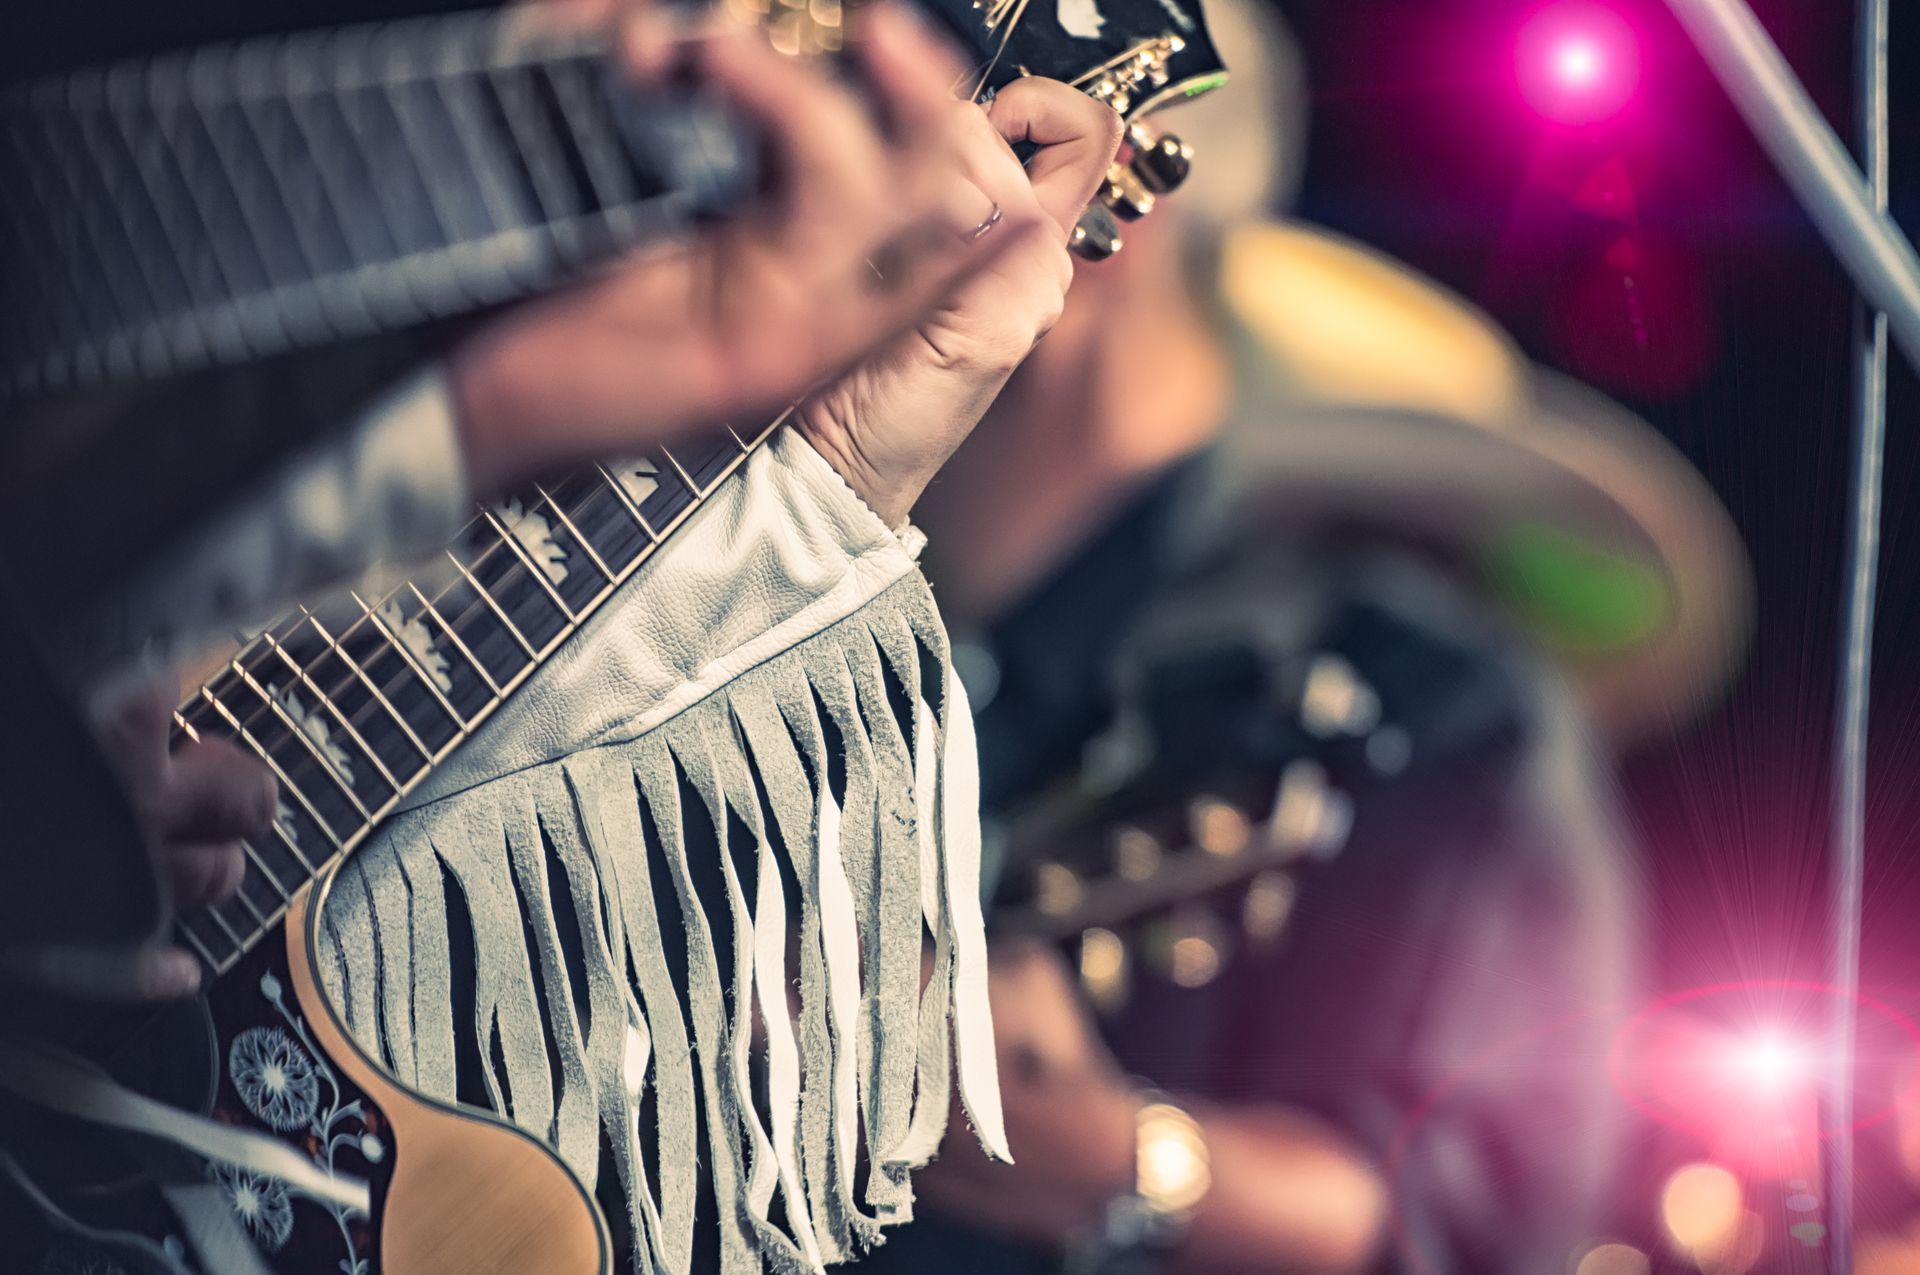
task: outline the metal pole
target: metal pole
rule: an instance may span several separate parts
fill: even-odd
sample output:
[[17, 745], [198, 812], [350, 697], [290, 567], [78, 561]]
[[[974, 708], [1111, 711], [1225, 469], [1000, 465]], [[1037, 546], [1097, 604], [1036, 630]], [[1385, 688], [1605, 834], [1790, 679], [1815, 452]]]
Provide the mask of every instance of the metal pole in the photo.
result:
[[[1853, 375], [1854, 429], [1845, 595], [1842, 602], [1829, 866], [1830, 978], [1833, 987], [1832, 1048], [1823, 1085], [1825, 1119], [1831, 1130], [1823, 1162], [1828, 1235], [1828, 1270], [1847, 1275], [1853, 1267], [1854, 1141], [1853, 1133], [1857, 1003], [1864, 872], [1864, 813], [1872, 641], [1878, 565], [1886, 415], [1887, 325], [1885, 316], [1857, 304]], [[1859, 0], [1857, 7], [1860, 153], [1874, 209], [1883, 215], [1887, 207], [1888, 0]]]
[[1672, 9], [1853, 280], [1870, 304], [1887, 315], [1893, 339], [1909, 362], [1920, 370], [1920, 261], [1907, 238], [1876, 203], [1866, 181], [1743, 0], [1667, 0]]

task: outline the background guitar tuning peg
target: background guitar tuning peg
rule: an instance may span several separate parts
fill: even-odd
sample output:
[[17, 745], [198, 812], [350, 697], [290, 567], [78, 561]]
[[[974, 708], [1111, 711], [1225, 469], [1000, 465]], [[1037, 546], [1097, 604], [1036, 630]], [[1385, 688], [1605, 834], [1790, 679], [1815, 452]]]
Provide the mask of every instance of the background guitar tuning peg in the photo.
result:
[[1112, 213], [1100, 203], [1094, 203], [1082, 214], [1070, 236], [1069, 249], [1087, 261], [1101, 261], [1113, 256], [1124, 244], [1119, 227]]
[[1175, 189], [1183, 183], [1191, 170], [1192, 149], [1178, 137], [1170, 134], [1156, 134], [1140, 124], [1130, 125], [1127, 136], [1132, 152], [1128, 166], [1149, 192], [1164, 194]]
[[1101, 201], [1121, 219], [1129, 221], [1139, 220], [1152, 210], [1156, 196], [1130, 166], [1116, 163], [1110, 167], [1100, 194]]
[[1129, 998], [1131, 983], [1131, 957], [1125, 941], [1112, 930], [1101, 927], [1091, 927], [1082, 932], [1079, 951], [1078, 970], [1083, 991], [1097, 1012], [1110, 1015], [1124, 1008]]

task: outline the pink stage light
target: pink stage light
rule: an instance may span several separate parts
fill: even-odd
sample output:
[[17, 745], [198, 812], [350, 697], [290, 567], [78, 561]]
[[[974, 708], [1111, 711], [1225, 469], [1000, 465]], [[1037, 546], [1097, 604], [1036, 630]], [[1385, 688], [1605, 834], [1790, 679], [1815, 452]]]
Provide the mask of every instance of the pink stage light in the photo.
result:
[[1756, 1096], [1764, 1098], [1779, 1097], [1800, 1086], [1811, 1084], [1815, 1078], [1814, 1069], [1818, 1057], [1815, 1050], [1778, 1032], [1763, 1032], [1749, 1038], [1730, 1043], [1726, 1060], [1731, 1080], [1747, 1085]]
[[1638, 83], [1639, 53], [1634, 33], [1624, 20], [1610, 10], [1581, 0], [1566, 0], [1536, 13], [1522, 28], [1516, 42], [1516, 67], [1520, 91], [1527, 102], [1544, 117], [1565, 124], [1595, 123], [1617, 114], [1631, 99]]

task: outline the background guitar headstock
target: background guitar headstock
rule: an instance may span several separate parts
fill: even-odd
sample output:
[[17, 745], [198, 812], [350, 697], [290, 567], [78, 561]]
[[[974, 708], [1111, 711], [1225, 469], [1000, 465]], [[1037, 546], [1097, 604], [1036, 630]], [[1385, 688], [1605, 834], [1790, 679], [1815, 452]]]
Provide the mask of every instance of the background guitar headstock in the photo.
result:
[[1109, 104], [1130, 123], [1126, 143], [1099, 198], [1076, 229], [1073, 248], [1085, 258], [1108, 257], [1122, 245], [1117, 219], [1134, 220], [1149, 213], [1157, 196], [1177, 187], [1187, 174], [1192, 154], [1177, 137], [1155, 133], [1138, 121], [1165, 105], [1224, 85], [1228, 75], [1210, 38], [1198, 0], [914, 0], [957, 37], [975, 64], [974, 96], [987, 96], [1021, 76], [1038, 75], [1066, 82]]
[[[1157, 669], [1140, 709], [1095, 743], [1082, 774], [1011, 820], [1005, 872], [990, 922], [995, 931], [1077, 943], [1082, 984], [1096, 1006], [1111, 1011], [1124, 1004], [1136, 962], [1180, 986], [1200, 986], [1211, 980], [1238, 946], [1272, 944], [1284, 934], [1301, 877], [1343, 850], [1354, 816], [1353, 792], [1405, 765], [1406, 735], [1383, 720], [1380, 699], [1342, 656], [1323, 653], [1267, 669], [1236, 650], [1200, 653]], [[1212, 722], [1224, 744], [1209, 755], [1184, 747], [1182, 719]]]

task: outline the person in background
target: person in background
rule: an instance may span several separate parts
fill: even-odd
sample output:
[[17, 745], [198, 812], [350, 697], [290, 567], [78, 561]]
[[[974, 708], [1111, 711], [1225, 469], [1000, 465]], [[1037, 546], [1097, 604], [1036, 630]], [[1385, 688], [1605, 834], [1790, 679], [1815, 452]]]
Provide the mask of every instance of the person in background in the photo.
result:
[[[1627, 1114], [1604, 1072], [1608, 1035], [1639, 987], [1635, 854], [1611, 780], [1611, 754], [1683, 720], [1731, 674], [1748, 623], [1746, 561], [1726, 516], [1700, 479], [1648, 427], [1592, 394], [1530, 366], [1483, 316], [1392, 262], [1313, 228], [1265, 220], [1291, 181], [1302, 102], [1293, 50], [1263, 8], [1216, 2], [1208, 10], [1236, 95], [1168, 116], [1197, 153], [1193, 182], [1128, 232], [1124, 252], [1075, 288], [1065, 315], [930, 491], [920, 514], [941, 548], [929, 569], [956, 630], [977, 713], [986, 809], [1021, 853], [1002, 863], [988, 923], [1068, 917], [1102, 863], [1046, 861], [1059, 807], [1115, 809], [1139, 792], [1203, 796], [1251, 770], [1263, 776], [1237, 823], [1294, 858], [1253, 886], [1168, 901], [1156, 921], [1086, 931], [1075, 951], [1004, 940], [993, 953], [993, 996], [1013, 1166], [990, 1165], [960, 1138], [923, 1177], [929, 1210], [864, 1263], [868, 1272], [1220, 1270], [1377, 1270], [1529, 1275], [1566, 1269], [1604, 1227]], [[1138, 880], [1185, 843], [1162, 834]]]

